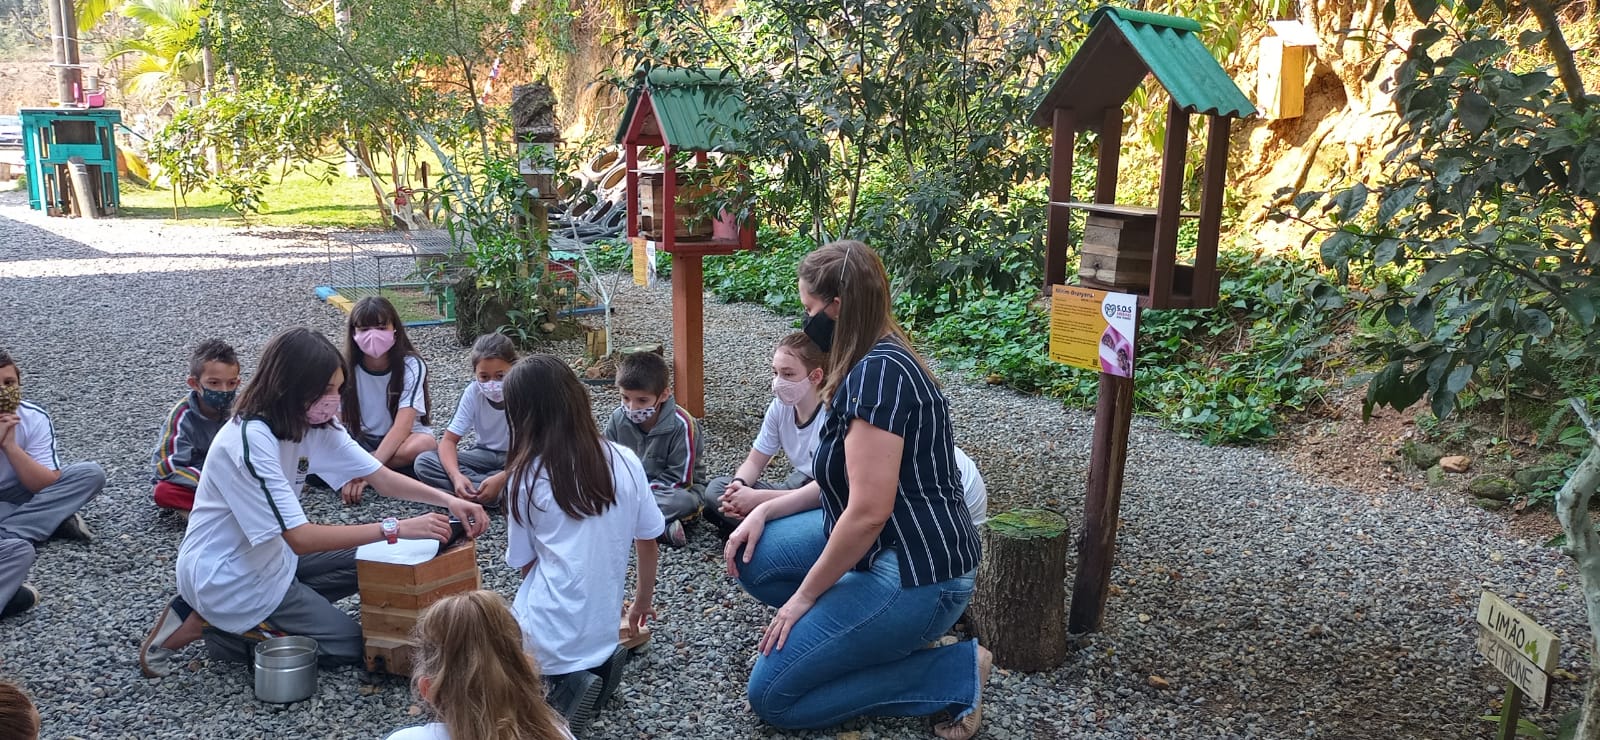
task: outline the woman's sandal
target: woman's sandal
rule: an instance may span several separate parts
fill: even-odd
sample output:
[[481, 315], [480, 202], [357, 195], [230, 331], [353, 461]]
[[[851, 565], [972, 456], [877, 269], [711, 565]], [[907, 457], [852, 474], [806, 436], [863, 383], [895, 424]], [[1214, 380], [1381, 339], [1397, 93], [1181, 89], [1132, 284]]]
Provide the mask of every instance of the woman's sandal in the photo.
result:
[[978, 683], [978, 695], [972, 710], [960, 718], [936, 724], [933, 731], [936, 736], [945, 740], [968, 740], [976, 735], [982, 724], [982, 697], [983, 689], [992, 671], [993, 657], [990, 651], [980, 645], [976, 647], [977, 653]]

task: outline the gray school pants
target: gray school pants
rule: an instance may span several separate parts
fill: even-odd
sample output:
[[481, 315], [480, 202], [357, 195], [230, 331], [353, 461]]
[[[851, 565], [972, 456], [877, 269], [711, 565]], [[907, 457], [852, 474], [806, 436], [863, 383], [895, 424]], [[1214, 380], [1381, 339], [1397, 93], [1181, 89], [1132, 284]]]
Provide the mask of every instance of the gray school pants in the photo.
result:
[[253, 647], [258, 641], [280, 634], [311, 637], [318, 642], [320, 665], [330, 667], [359, 662], [365, 655], [361, 625], [333, 603], [358, 591], [354, 548], [300, 556], [296, 576], [284, 598], [262, 625], [274, 635], [263, 634], [262, 629], [254, 629], [241, 636], [207, 626], [204, 632], [208, 652], [213, 660], [253, 663]]
[[34, 545], [28, 541], [13, 538], [0, 540], [0, 606], [6, 605], [25, 581], [36, 554]]
[[48, 540], [60, 524], [79, 511], [103, 489], [105, 482], [105, 475], [100, 465], [93, 462], [78, 462], [63, 468], [58, 481], [35, 493], [30, 493], [19, 484], [0, 490], [0, 539], [22, 539], [36, 544]]
[[[723, 516], [720, 511], [720, 498], [732, 481], [733, 476], [723, 476], [711, 479], [702, 495], [703, 517], [725, 534], [736, 528], [739, 522]], [[810, 482], [812, 478], [797, 470], [791, 472], [781, 484], [774, 484], [761, 479], [756, 481], [749, 486], [759, 490], [790, 490], [798, 488]]]
[[[465, 449], [458, 449], [458, 470], [476, 485], [481, 485], [484, 479], [505, 469], [507, 453], [476, 447]], [[430, 450], [418, 455], [413, 465], [416, 476], [419, 480], [433, 487], [449, 492], [453, 491], [453, 486], [436, 450]]]

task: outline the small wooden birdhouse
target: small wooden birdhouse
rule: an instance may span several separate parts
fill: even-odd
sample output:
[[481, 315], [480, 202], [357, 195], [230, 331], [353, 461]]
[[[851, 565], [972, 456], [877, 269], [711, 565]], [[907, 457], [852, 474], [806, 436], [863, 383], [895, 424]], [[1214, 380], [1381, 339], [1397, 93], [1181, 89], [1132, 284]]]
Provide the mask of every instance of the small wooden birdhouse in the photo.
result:
[[1299, 117], [1304, 113], [1304, 89], [1308, 55], [1317, 45], [1317, 37], [1314, 30], [1297, 20], [1282, 20], [1269, 22], [1270, 33], [1260, 41], [1258, 60], [1257, 101], [1264, 116], [1270, 119], [1283, 119]]
[[[1255, 108], [1197, 38], [1202, 26], [1191, 19], [1102, 5], [1091, 17], [1089, 34], [1033, 115], [1032, 124], [1052, 129], [1051, 187], [1046, 239], [1045, 290], [1064, 282], [1071, 212], [1087, 211], [1078, 280], [1084, 286], [1140, 294], [1140, 305], [1148, 309], [1214, 307], [1218, 296], [1216, 265], [1230, 120], [1255, 115]], [[1125, 100], [1151, 74], [1170, 97], [1156, 207], [1115, 202]], [[1206, 115], [1208, 127], [1201, 202], [1198, 212], [1183, 211], [1182, 200], [1190, 114]], [[1093, 198], [1089, 201], [1073, 200], [1071, 189], [1076, 136], [1082, 131], [1099, 132], [1099, 151]], [[1193, 264], [1176, 263], [1179, 219], [1199, 217], [1197, 248]]]

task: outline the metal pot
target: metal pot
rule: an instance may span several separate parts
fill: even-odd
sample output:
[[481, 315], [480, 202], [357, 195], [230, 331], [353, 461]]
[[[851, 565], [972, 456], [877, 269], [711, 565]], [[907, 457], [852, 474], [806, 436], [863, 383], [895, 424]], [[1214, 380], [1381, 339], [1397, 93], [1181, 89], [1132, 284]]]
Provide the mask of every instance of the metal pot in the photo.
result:
[[261, 701], [286, 704], [309, 698], [316, 690], [318, 666], [318, 645], [314, 639], [302, 636], [288, 636], [269, 639], [256, 645], [254, 659], [254, 686], [256, 697]]

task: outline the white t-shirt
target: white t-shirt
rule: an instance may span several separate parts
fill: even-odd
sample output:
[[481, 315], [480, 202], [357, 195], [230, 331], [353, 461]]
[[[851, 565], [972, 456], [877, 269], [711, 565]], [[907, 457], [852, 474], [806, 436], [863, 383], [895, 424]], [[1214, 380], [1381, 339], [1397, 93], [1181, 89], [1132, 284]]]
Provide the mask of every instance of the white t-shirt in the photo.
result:
[[973, 459], [957, 446], [954, 451], [963, 486], [963, 497], [969, 511], [974, 527], [982, 526], [987, 521], [987, 496], [986, 485]]
[[449, 432], [464, 438], [469, 432], [476, 432], [477, 447], [503, 453], [509, 451], [509, 433], [505, 408], [494, 408], [489, 399], [482, 394], [476, 382], [469, 382], [462, 395], [454, 416], [448, 428]]
[[824, 424], [827, 412], [825, 404], [819, 406], [812, 419], [802, 427], [798, 425], [797, 408], [774, 398], [765, 413], [761, 427], [752, 446], [756, 451], [772, 457], [781, 449], [786, 455], [794, 469], [813, 479], [813, 463], [819, 431]]
[[278, 607], [295, 577], [298, 560], [282, 533], [308, 522], [291, 482], [304, 458], [307, 467], [336, 490], [350, 479], [372, 475], [381, 465], [354, 442], [339, 424], [310, 429], [301, 443], [276, 438], [265, 421], [256, 418], [245, 423], [235, 419], [224, 425], [214, 440], [196, 490], [194, 506], [177, 559], [176, 574], [179, 593], [213, 626], [237, 634], [255, 628]]
[[[390, 372], [375, 374], [367, 370], [358, 362], [356, 366], [356, 388], [360, 409], [363, 435], [380, 436], [386, 435], [393, 425], [393, 418], [388, 409], [387, 403]], [[425, 364], [416, 356], [407, 356], [404, 360], [405, 368], [397, 408], [416, 408], [418, 419], [413, 425], [413, 432], [431, 433], [431, 428], [420, 421], [428, 411], [423, 386], [426, 376]]]
[[[60, 470], [52, 422], [43, 408], [25, 400], [16, 410], [20, 422], [14, 432], [17, 442], [30, 458], [50, 470]], [[20, 481], [11, 463], [4, 455], [0, 453], [0, 490], [18, 486]]]
[[[389, 735], [385, 740], [452, 740], [445, 724], [440, 721], [428, 724], [400, 729]], [[563, 736], [571, 740], [572, 736], [569, 730], [564, 725], [561, 730]]]
[[512, 608], [523, 634], [524, 645], [547, 676], [594, 668], [610, 657], [617, 644], [617, 625], [621, 616], [630, 550], [634, 539], [653, 539], [664, 532], [664, 521], [638, 457], [628, 448], [606, 440], [616, 498], [615, 504], [599, 515], [575, 520], [561, 511], [543, 474], [516, 494], [533, 504], [518, 509], [529, 522], [528, 526], [509, 515], [507, 564], [518, 569], [535, 562], [516, 593]]

